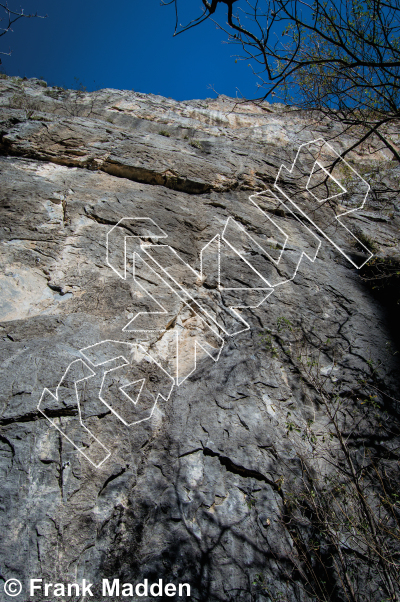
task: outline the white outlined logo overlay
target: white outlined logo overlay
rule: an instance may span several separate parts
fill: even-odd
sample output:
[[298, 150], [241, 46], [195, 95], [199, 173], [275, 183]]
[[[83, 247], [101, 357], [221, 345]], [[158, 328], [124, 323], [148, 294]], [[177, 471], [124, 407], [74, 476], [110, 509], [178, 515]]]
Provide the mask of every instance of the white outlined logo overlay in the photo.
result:
[[[201, 249], [197, 269], [187, 263], [168, 243], [168, 234], [149, 216], [123, 217], [106, 234], [106, 262], [115, 277], [133, 283], [139, 301], [138, 308], [121, 331], [121, 340], [104, 340], [79, 350], [80, 356], [68, 365], [55, 390], [44, 389], [37, 408], [55, 428], [96, 468], [100, 467], [112, 454], [105, 443], [96, 437], [87, 425], [82, 407], [87, 390], [126, 427], [135, 428], [152, 417], [156, 407], [169, 399], [175, 387], [180, 387], [196, 369], [199, 361], [206, 357], [218, 362], [226, 340], [250, 329], [245, 310], [261, 307], [279, 288], [295, 278], [304, 260], [315, 262], [323, 240], [334, 247], [357, 270], [372, 258], [370, 250], [357, 238], [353, 215], [365, 205], [370, 186], [327, 142], [321, 138], [301, 145], [291, 166], [281, 165], [273, 186], [249, 197], [257, 228], [249, 228], [233, 217], [228, 217], [225, 223]], [[240, 272], [240, 281], [231, 276]], [[70, 408], [69, 413], [59, 411]]]

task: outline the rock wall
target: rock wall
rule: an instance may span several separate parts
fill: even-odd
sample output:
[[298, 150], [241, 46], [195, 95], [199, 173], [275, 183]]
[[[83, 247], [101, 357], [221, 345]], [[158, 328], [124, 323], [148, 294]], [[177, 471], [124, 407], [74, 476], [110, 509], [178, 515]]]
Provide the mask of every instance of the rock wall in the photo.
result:
[[[122, 582], [158, 581], [190, 584], [193, 600], [314, 600], [300, 572], [293, 569], [300, 555], [290, 525], [284, 518], [295, 477], [301, 480], [302, 425], [313, 424], [316, 432], [324, 433], [327, 417], [316, 387], [302, 375], [298, 359], [313, 362], [313, 373], [362, 403], [357, 393], [360, 379], [368, 380], [389, 421], [397, 424], [398, 366], [393, 316], [356, 270], [371, 254], [395, 258], [399, 242], [399, 205], [391, 201], [385, 206], [370, 193], [364, 207], [350, 216], [351, 228], [361, 243], [340, 227], [333, 242], [348, 250], [348, 260], [280, 195], [269, 194], [281, 165], [291, 166], [299, 146], [320, 137], [332, 139], [340, 127], [278, 105], [237, 104], [230, 98], [184, 102], [126, 91], [106, 90], [89, 94], [45, 87], [44, 82], [1, 79], [1, 276], [0, 319], [1, 345], [0, 518], [3, 541], [0, 552], [2, 578], [19, 578], [25, 590], [15, 599], [26, 600], [29, 577], [64, 583], [85, 579], [94, 584], [95, 600], [103, 578], [120, 578]], [[370, 414], [355, 415], [347, 430], [354, 446], [368, 439], [372, 448], [396, 450], [397, 435], [383, 437]], [[397, 181], [399, 173], [381, 151], [366, 149], [351, 158], [367, 180], [383, 164], [386, 178]], [[290, 199], [298, 194], [288, 173], [281, 184]], [[141, 411], [134, 404], [144, 378], [148, 390]], [[352, 140], [343, 134], [331, 143], [340, 154]], [[288, 265], [277, 264], [283, 248], [287, 253]], [[124, 245], [127, 240], [127, 273], [124, 279]], [[344, 599], [336, 583], [332, 599]], [[35, 600], [49, 599], [38, 591]], [[121, 365], [136, 366], [121, 372]], [[136, 271], [132, 278], [133, 251]]]

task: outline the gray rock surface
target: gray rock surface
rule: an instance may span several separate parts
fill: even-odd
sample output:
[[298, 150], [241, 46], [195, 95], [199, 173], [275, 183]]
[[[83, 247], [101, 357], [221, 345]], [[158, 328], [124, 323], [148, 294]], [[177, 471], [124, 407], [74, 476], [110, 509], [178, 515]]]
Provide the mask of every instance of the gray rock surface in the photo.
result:
[[[267, 194], [257, 197], [264, 214], [250, 202], [249, 195], [271, 188], [282, 162], [290, 167], [299, 145], [321, 136], [332, 137], [332, 125], [276, 105], [237, 104], [231, 99], [179, 102], [155, 96], [111, 89], [89, 94], [45, 88], [34, 80], [1, 79], [0, 184], [1, 215], [0, 334], [0, 472], [1, 572], [5, 579], [39, 577], [54, 583], [87, 579], [98, 587], [104, 577], [134, 583], [144, 580], [190, 584], [193, 600], [313, 600], [292, 568], [299, 553], [289, 525], [282, 519], [290, 497], [293, 475], [302, 476], [298, 450], [302, 438], [290, 425], [312, 422], [322, 431], [327, 420], [315, 389], [301, 377], [297, 357], [300, 340], [318, 350], [317, 374], [341, 385], [341, 393], [356, 391], [360, 378], [369, 379], [374, 368], [378, 398], [394, 424], [398, 418], [398, 373], [397, 334], [392, 315], [351, 264], [324, 238], [317, 250], [315, 229], [311, 234], [282, 201]], [[224, 229], [229, 217], [278, 257], [284, 241], [266, 231], [267, 215], [289, 236], [287, 268], [271, 269], [268, 276], [274, 292], [257, 308], [239, 310], [250, 328], [234, 336], [225, 336], [220, 329], [234, 328], [239, 319], [228, 308], [240, 293], [224, 298], [217, 285], [215, 267], [195, 277], [163, 247], [159, 260], [190, 294], [180, 296], [158, 278], [166, 275], [142, 252], [136, 279], [119, 277], [106, 262], [106, 234], [123, 218], [151, 218], [169, 237], [164, 241], [190, 266], [199, 271], [201, 250]], [[188, 378], [157, 403], [150, 419], [128, 427], [97, 396], [106, 368], [88, 363], [79, 351], [104, 341], [122, 341], [130, 353], [141, 340], [142, 376], [150, 373], [148, 354], [170, 373], [175, 359], [174, 336], [182, 332], [182, 375]], [[388, 199], [386, 207], [371, 194], [366, 205], [351, 218], [351, 229], [381, 257], [398, 257], [400, 206]], [[46, 410], [51, 419], [82, 446], [90, 445], [80, 430], [74, 382], [86, 376], [84, 365], [93, 369], [94, 377], [77, 384], [84, 424], [112, 455], [97, 469], [37, 410], [44, 388], [50, 389]], [[229, 288], [269, 288], [224, 241], [220, 270]], [[154, 311], [154, 298], [168, 309], [159, 332], [138, 333], [125, 327], [139, 311]], [[356, 438], [395, 450], [397, 437], [380, 438], [372, 418], [355, 418], [349, 429]], [[394, 182], [399, 174], [381, 151], [351, 156], [367, 180], [378, 164]], [[273, 263], [238, 234], [238, 244], [261, 271]], [[366, 249], [353, 244], [349, 233], [339, 229], [336, 240], [357, 259], [365, 257]], [[224, 343], [216, 362], [200, 347], [194, 372], [191, 337], [216, 349]], [[303, 249], [317, 253], [314, 263], [304, 257], [294, 279], [283, 284]], [[65, 380], [58, 400], [53, 395], [70, 363], [78, 372]], [[349, 146], [350, 138], [342, 136], [332, 143], [338, 152]], [[108, 369], [121, 364], [107, 347]], [[125, 377], [108, 385], [112, 396]], [[103, 449], [90, 447], [94, 459], [102, 457]], [[294, 192], [289, 178], [284, 179], [290, 197]], [[207, 307], [211, 320], [196, 310]], [[16, 600], [29, 599], [26, 590]]]

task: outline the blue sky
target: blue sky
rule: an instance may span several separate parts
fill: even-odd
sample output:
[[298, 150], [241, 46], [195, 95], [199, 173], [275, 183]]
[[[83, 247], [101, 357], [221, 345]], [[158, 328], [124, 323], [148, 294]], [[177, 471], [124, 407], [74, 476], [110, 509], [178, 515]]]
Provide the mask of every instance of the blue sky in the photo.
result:
[[[235, 47], [223, 43], [225, 36], [211, 21], [173, 38], [175, 14], [172, 6], [160, 7], [160, 0], [122, 0], [112, 3], [101, 0], [38, 0], [9, 0], [9, 6], [23, 6], [25, 13], [36, 12], [49, 16], [45, 19], [26, 19], [14, 24], [14, 31], [0, 38], [0, 51], [12, 50], [12, 57], [2, 57], [2, 70], [9, 75], [44, 78], [50, 84], [69, 88], [77, 86], [77, 80], [90, 90], [108, 87], [158, 94], [180, 100], [215, 96], [210, 85], [220, 94], [235, 96], [237, 88], [244, 97], [257, 96], [256, 81], [247, 62], [234, 62]], [[187, 12], [181, 20], [198, 15], [201, 8], [201, 0], [182, 0]]]

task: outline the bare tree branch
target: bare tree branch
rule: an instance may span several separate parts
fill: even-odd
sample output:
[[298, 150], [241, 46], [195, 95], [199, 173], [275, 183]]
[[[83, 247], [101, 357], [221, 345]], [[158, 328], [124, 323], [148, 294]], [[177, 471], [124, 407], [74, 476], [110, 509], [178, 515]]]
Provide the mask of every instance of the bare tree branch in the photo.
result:
[[[0, 18], [0, 24], [4, 22], [5, 27], [0, 27], [0, 37], [1, 37], [13, 31], [12, 27], [15, 23], [21, 19], [28, 18], [45, 18], [48, 16], [41, 16], [36, 13], [25, 14], [23, 9], [16, 10], [9, 7], [8, 3], [0, 2], [0, 12], [3, 11], [3, 17]], [[2, 55], [11, 56], [11, 51], [7, 52], [0, 51], [0, 54]], [[1, 59], [0, 62], [1, 65]]]
[[[330, 119], [365, 128], [359, 139], [359, 145], [375, 133], [399, 162], [400, 156], [386, 132], [388, 126], [398, 124], [400, 117], [400, 0], [315, 0], [311, 3], [301, 0], [202, 0], [203, 10], [202, 14], [180, 29], [176, 18], [175, 36], [210, 19], [227, 35], [228, 43], [239, 45], [243, 54], [238, 56], [251, 62], [255, 76], [259, 79], [258, 87], [266, 93], [253, 101], [262, 101], [277, 93], [282, 101], [306, 109], [317, 109]], [[225, 7], [226, 22], [218, 18], [218, 8]], [[174, 4], [178, 16], [178, 1], [174, 0], [167, 4]]]

